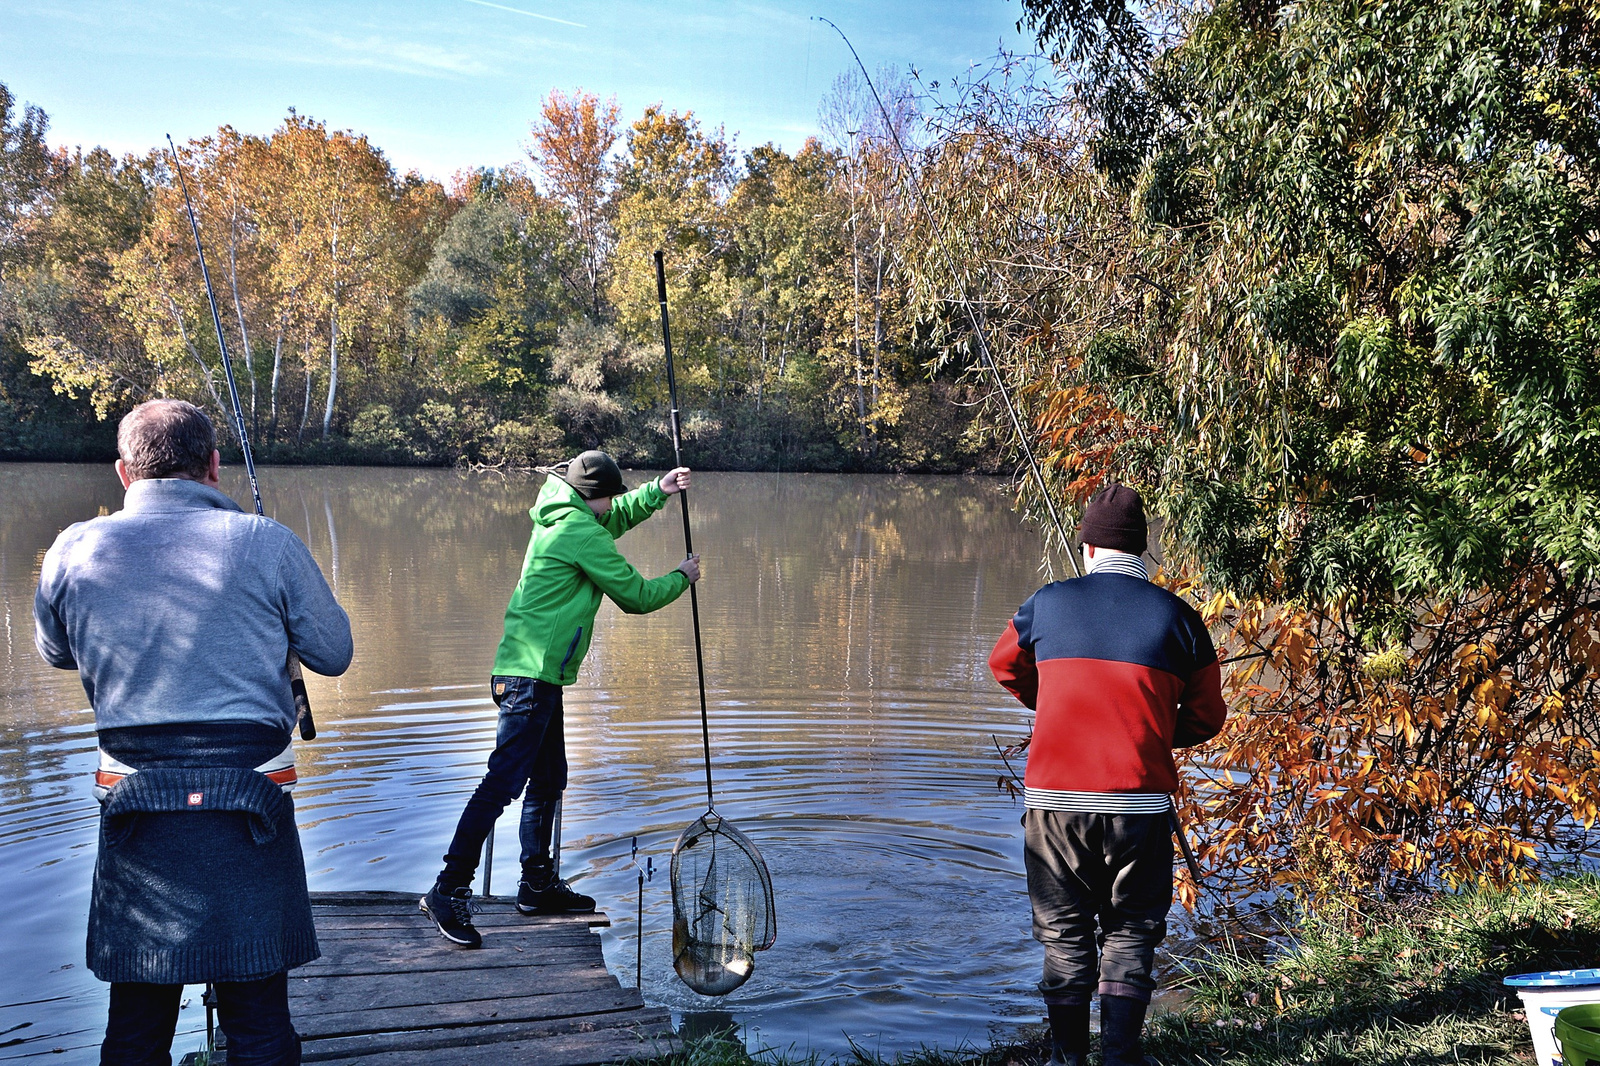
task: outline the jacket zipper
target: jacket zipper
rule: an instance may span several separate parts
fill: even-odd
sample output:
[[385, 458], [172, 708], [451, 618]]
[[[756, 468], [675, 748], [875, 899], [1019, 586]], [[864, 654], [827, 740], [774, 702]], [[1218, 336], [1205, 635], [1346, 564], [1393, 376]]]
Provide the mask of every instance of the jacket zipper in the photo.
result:
[[582, 627], [579, 626], [571, 642], [564, 658], [558, 672], [564, 677], [566, 668], [574, 653], [582, 634]]

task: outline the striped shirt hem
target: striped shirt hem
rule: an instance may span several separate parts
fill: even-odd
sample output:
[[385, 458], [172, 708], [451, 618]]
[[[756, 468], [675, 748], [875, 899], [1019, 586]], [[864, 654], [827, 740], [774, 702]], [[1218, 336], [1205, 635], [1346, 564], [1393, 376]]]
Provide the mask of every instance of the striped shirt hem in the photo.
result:
[[1024, 787], [1025, 806], [1030, 809], [1112, 814], [1153, 814], [1164, 813], [1172, 809], [1170, 795], [1163, 793], [1107, 793], [1055, 790]]

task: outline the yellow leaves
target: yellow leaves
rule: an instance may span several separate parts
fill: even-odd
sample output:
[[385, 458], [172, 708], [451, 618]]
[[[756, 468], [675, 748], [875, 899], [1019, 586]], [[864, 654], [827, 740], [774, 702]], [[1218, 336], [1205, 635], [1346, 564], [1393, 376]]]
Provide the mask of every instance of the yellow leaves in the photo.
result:
[[1185, 805], [1188, 821], [1207, 841], [1208, 866], [1229, 872], [1240, 892], [1289, 885], [1303, 901], [1351, 900], [1397, 876], [1446, 885], [1509, 884], [1529, 876], [1545, 855], [1579, 830], [1600, 827], [1600, 752], [1588, 735], [1591, 709], [1600, 701], [1600, 679], [1583, 657], [1600, 653], [1600, 634], [1586, 611], [1559, 612], [1544, 605], [1565, 586], [1555, 579], [1475, 592], [1433, 605], [1429, 617], [1375, 656], [1362, 649], [1358, 635], [1329, 612], [1262, 603], [1216, 591], [1199, 601], [1209, 625], [1226, 627], [1218, 643], [1237, 659], [1225, 676], [1230, 719], [1217, 739], [1184, 773], [1196, 798]]
[[1464, 681], [1489, 669], [1495, 664], [1497, 654], [1493, 644], [1486, 641], [1465, 644], [1454, 653], [1453, 660], [1458, 676]]
[[1384, 683], [1398, 680], [1405, 674], [1408, 663], [1408, 657], [1404, 648], [1397, 644], [1383, 651], [1369, 655], [1363, 664], [1362, 671], [1367, 677], [1375, 682]]
[[1220, 622], [1225, 611], [1239, 608], [1239, 601], [1231, 593], [1224, 591], [1219, 591], [1203, 603], [1199, 610], [1203, 621], [1209, 626], [1213, 626]]
[[1199, 890], [1185, 864], [1179, 864], [1178, 869], [1175, 875], [1174, 888], [1177, 900], [1188, 912], [1193, 913], [1197, 906], [1199, 898]]
[[106, 419], [111, 408], [124, 397], [126, 390], [120, 386], [109, 364], [85, 352], [66, 338], [54, 333], [25, 337], [22, 343], [29, 356], [29, 368], [34, 374], [50, 379], [53, 391], [58, 395], [65, 395], [75, 399], [87, 393], [99, 420]]

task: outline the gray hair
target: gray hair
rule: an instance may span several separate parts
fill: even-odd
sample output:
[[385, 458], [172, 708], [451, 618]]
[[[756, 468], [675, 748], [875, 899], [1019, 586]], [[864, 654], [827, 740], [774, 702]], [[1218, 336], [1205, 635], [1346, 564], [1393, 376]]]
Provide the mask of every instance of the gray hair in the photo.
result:
[[132, 480], [183, 477], [198, 480], [205, 478], [209, 470], [211, 456], [216, 447], [216, 433], [212, 422], [202, 410], [184, 400], [158, 399], [139, 404], [120, 421], [117, 437], [118, 451]]

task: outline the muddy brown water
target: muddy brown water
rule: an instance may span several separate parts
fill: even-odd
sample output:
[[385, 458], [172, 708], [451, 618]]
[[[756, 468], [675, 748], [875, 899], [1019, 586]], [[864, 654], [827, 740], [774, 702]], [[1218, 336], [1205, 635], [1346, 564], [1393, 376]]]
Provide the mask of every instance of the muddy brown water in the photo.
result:
[[[674, 839], [705, 805], [688, 598], [650, 617], [625, 616], [607, 603], [579, 681], [565, 692], [571, 774], [564, 815], [563, 872], [613, 916], [604, 941], [611, 970], [631, 985], [639, 930], [632, 840], [657, 871], [644, 890], [643, 994], [699, 1025], [725, 1011], [753, 1044], [843, 1054], [854, 1044], [886, 1055], [989, 1041], [1038, 1020], [1039, 946], [1031, 939], [1021, 862], [1020, 806], [995, 786], [1002, 769], [993, 744], [1026, 734], [1029, 717], [989, 677], [985, 657], [1016, 606], [1040, 583], [1040, 538], [1014, 515], [1005, 485], [992, 479], [709, 473], [695, 477], [695, 537], [707, 570], [701, 589], [718, 809], [763, 849], [777, 892], [778, 938], [742, 989], [715, 1002], [692, 994], [671, 972], [668, 860]], [[298, 812], [312, 889], [425, 889], [493, 740], [494, 710], [486, 684], [507, 598], [519, 571], [538, 479], [441, 470], [267, 468], [260, 474], [267, 511], [307, 541], [355, 623], [356, 662], [343, 678], [309, 680], [322, 734], [299, 748]], [[0, 911], [0, 1059], [58, 1052], [52, 1061], [93, 1063], [107, 993], [84, 968], [83, 946], [96, 828], [93, 721], [76, 675], [46, 668], [32, 647], [31, 600], [42, 553], [65, 525], [121, 507], [121, 489], [106, 466], [0, 464], [0, 766], [0, 859], [10, 904]], [[682, 557], [677, 505], [619, 542], [646, 574], [663, 573]], [[515, 809], [500, 821], [493, 889], [515, 888]], [[203, 1021], [194, 989], [174, 1052], [197, 1048]], [[247, 500], [242, 475], [227, 470], [224, 488]]]

